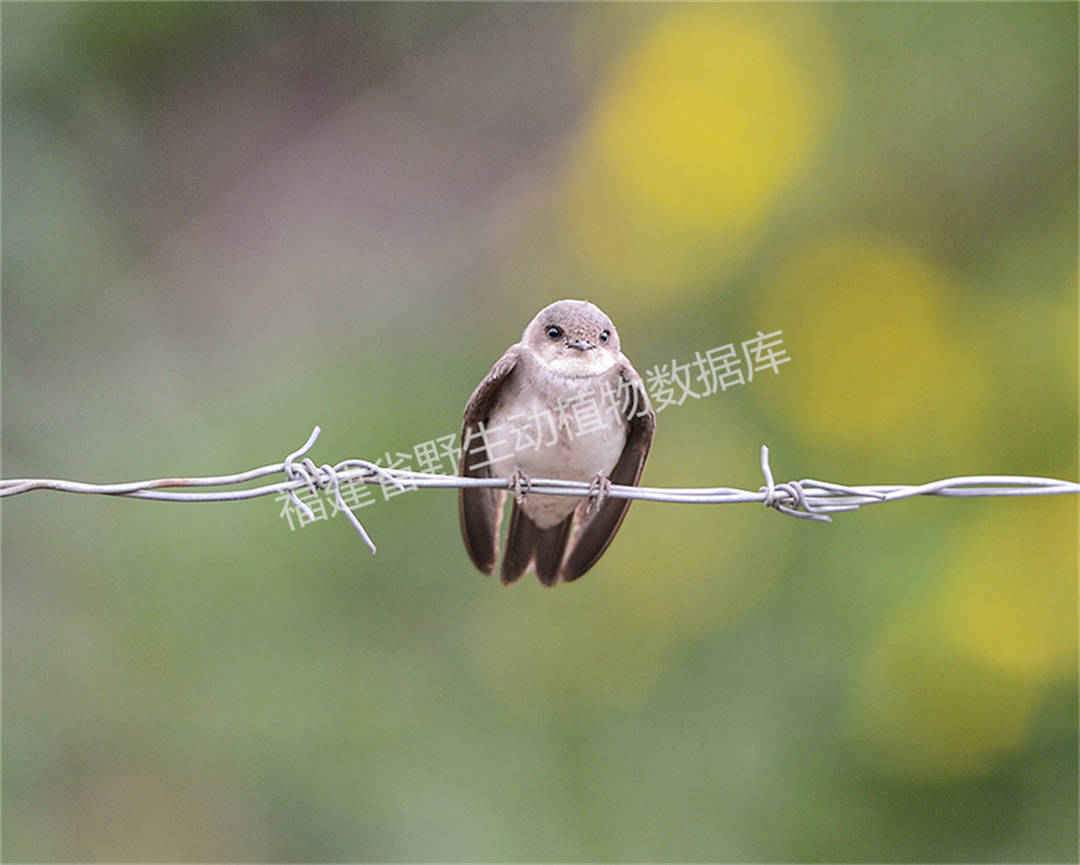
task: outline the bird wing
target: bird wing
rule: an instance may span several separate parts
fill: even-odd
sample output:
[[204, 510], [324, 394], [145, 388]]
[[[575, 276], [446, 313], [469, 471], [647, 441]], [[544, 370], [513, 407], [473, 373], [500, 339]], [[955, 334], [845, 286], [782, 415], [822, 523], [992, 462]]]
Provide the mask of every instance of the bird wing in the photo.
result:
[[[486, 574], [492, 574], [498, 553], [498, 534], [506, 494], [504, 490], [491, 488], [462, 488], [459, 492], [459, 512], [462, 536], [468, 553], [477, 568]], [[481, 423], [486, 426], [490, 414], [497, 403], [501, 387], [514, 372], [520, 358], [520, 345], [513, 345], [503, 354], [473, 392], [465, 408], [461, 438], [462, 446], [459, 474], [464, 477], [491, 477], [490, 465], [473, 468], [470, 463], [483, 462], [478, 453], [470, 456], [469, 450], [480, 442], [477, 437]]]
[[[653, 437], [655, 428], [655, 416], [640, 376], [624, 357], [619, 365], [619, 374], [635, 396], [634, 405], [629, 409], [627, 438], [621, 456], [609, 476], [611, 483], [621, 485], [638, 485]], [[565, 582], [577, 579], [592, 567], [608, 547], [621, 524], [631, 503], [629, 499], [608, 498], [594, 515], [583, 524], [562, 566], [561, 573]], [[579, 513], [583, 513], [584, 503], [579, 508]]]

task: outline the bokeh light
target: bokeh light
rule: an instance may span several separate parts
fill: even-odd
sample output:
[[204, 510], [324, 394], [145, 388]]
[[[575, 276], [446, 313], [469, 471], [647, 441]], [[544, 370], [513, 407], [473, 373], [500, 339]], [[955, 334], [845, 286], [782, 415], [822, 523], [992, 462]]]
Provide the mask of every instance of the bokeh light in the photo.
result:
[[[833, 443], [838, 449], [885, 453], [931, 428], [936, 435], [925, 445], [939, 452], [943, 444], [959, 452], [983, 422], [987, 386], [981, 365], [974, 360], [980, 350], [957, 299], [961, 292], [955, 277], [925, 253], [898, 238], [863, 229], [834, 232], [804, 241], [764, 281], [755, 311], [763, 321], [785, 325], [793, 354], [814, 358], [812, 380], [798, 373], [779, 377], [775, 385], [785, 394], [784, 405], [801, 436]], [[886, 461], [908, 462], [900, 454], [885, 456]]]
[[[839, 84], [829, 48], [829, 36], [812, 7], [785, 10], [782, 15], [760, 7], [683, 6], [651, 23], [607, 70], [570, 169], [568, 192], [569, 224], [583, 271], [605, 286], [617, 286], [644, 306], [661, 301], [665, 291], [685, 289], [710, 273], [725, 272], [742, 262], [783, 193], [807, 166], [833, 117]], [[797, 52], [790, 31], [817, 43], [815, 52]]]

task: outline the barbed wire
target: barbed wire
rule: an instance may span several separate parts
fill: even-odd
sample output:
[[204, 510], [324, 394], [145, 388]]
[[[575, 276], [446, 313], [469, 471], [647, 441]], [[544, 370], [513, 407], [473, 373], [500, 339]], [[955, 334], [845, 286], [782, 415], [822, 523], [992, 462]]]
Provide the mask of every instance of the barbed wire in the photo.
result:
[[[183, 478], [177, 477], [107, 484], [40, 478], [0, 479], [0, 499], [39, 490], [180, 502], [237, 501], [284, 493], [311, 521], [316, 518], [308, 505], [296, 495], [298, 490], [330, 490], [339, 509], [343, 511], [374, 555], [376, 546], [355, 513], [347, 507], [341, 493], [342, 483], [391, 484], [401, 491], [413, 488], [512, 488], [513, 481], [502, 478], [474, 478], [390, 468], [362, 459], [346, 459], [334, 465], [318, 465], [306, 455], [322, 431], [316, 425], [305, 444], [288, 455], [284, 461], [229, 475]], [[1008, 475], [987, 475], [952, 477], [917, 485], [846, 485], [809, 478], [776, 484], [769, 462], [769, 449], [762, 445], [760, 457], [765, 484], [756, 490], [721, 487], [669, 488], [611, 485], [608, 495], [615, 498], [690, 504], [727, 504], [755, 502], [796, 518], [831, 522], [830, 513], [856, 510], [861, 507], [919, 496], [966, 497], [1080, 494], [1080, 483], [1052, 478]], [[526, 493], [585, 497], [596, 494], [596, 487], [587, 482], [556, 479], [531, 479]], [[202, 492], [179, 491], [174, 488], [237, 486], [277, 474], [284, 474], [285, 481], [240, 489]]]

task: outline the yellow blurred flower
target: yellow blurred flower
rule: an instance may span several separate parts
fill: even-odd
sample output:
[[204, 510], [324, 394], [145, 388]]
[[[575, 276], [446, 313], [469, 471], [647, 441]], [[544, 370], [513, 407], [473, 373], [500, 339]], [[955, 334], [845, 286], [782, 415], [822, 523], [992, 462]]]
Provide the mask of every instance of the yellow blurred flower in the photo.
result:
[[1077, 504], [1073, 497], [1064, 496], [1035, 501], [1000, 501], [1001, 508], [969, 529], [943, 570], [948, 581], [913, 610], [897, 617], [872, 647], [857, 683], [851, 719], [853, 730], [879, 764], [894, 771], [921, 778], [946, 778], [981, 773], [999, 756], [1024, 746], [1046, 685], [1053, 680], [1075, 675], [1077, 650], [1076, 524]]
[[1030, 680], [1013, 677], [957, 652], [947, 642], [932, 609], [923, 607], [892, 622], [872, 649], [861, 670], [850, 715], [851, 733], [878, 766], [894, 773], [923, 780], [943, 780], [983, 773], [1002, 755], [1021, 746], [1033, 718], [1039, 691]]
[[770, 389], [769, 399], [792, 416], [793, 428], [812, 442], [829, 441], [843, 448], [858, 447], [885, 456], [886, 445], [896, 442], [939, 450], [976, 433], [987, 387], [975, 347], [954, 307], [955, 279], [929, 257], [898, 239], [867, 230], [850, 230], [815, 238], [799, 249], [768, 278], [752, 311], [768, 329], [781, 328], [792, 362]]
[[1077, 501], [1073, 496], [1058, 496], [1036, 501], [1012, 500], [973, 527], [962, 540], [947, 571], [952, 576], [940, 600], [946, 630], [957, 648], [979, 661], [1010, 674], [1042, 681], [1075, 673], [1077, 661]]
[[663, 301], [655, 289], [677, 287], [743, 257], [783, 192], [802, 171], [828, 126], [836, 99], [837, 78], [827, 35], [814, 9], [785, 7], [783, 17], [766, 8], [708, 5], [666, 14], [613, 65], [599, 95], [569, 177], [569, 222], [577, 251], [598, 281]]

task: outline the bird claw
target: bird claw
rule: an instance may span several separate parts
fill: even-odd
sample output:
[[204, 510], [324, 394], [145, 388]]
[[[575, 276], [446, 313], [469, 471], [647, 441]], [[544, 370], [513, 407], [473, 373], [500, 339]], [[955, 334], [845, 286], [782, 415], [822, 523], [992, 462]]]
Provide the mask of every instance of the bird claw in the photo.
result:
[[588, 495], [588, 503], [585, 510], [585, 516], [588, 517], [597, 512], [610, 495], [612, 484], [609, 478], [599, 473], [591, 479]]
[[529, 475], [520, 468], [516, 468], [511, 474], [508, 479], [509, 483], [509, 488], [513, 494], [516, 502], [519, 507], [523, 504], [527, 494], [531, 486], [531, 479]]

